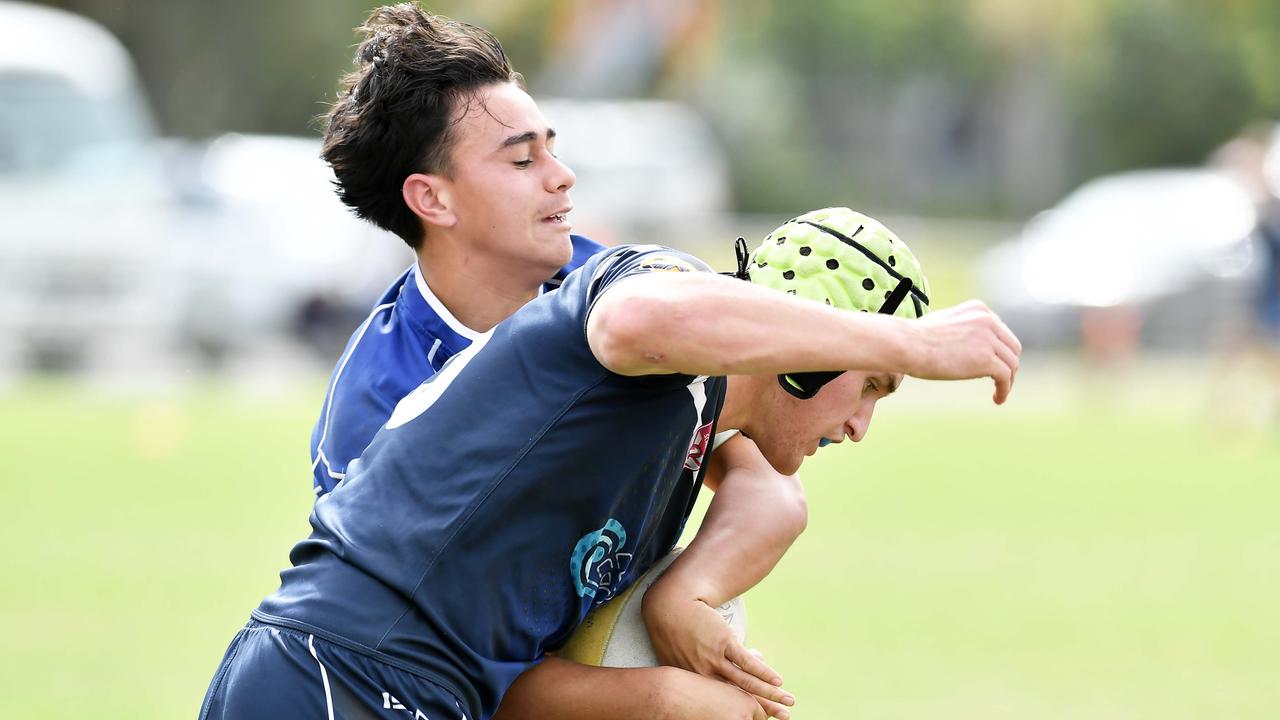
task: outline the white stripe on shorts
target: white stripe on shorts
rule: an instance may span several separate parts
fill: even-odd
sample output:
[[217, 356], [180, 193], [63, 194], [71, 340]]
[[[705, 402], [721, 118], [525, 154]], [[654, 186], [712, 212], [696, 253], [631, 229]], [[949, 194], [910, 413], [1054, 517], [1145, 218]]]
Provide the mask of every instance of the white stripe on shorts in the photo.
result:
[[325, 693], [327, 710], [327, 716], [328, 720], [334, 720], [334, 711], [329, 682], [327, 676], [327, 670], [319, 660], [314, 647], [314, 635], [309, 635], [308, 640], [308, 645], [310, 653], [320, 667], [322, 681]]

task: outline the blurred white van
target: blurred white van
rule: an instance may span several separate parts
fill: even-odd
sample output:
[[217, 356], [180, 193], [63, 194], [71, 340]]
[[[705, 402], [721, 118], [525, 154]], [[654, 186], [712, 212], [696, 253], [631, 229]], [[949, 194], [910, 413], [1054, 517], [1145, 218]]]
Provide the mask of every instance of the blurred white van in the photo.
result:
[[374, 299], [412, 259], [403, 241], [355, 219], [337, 199], [316, 138], [229, 134], [207, 142], [160, 139], [128, 52], [104, 27], [82, 17], [54, 9], [0, 0], [0, 24], [7, 36], [0, 48], [0, 364], [69, 369], [102, 364], [141, 371], [193, 351], [213, 360], [282, 342], [310, 344], [325, 357], [335, 357]]
[[56, 364], [91, 354], [145, 354], [157, 351], [172, 338], [182, 290], [174, 246], [180, 230], [162, 175], [151, 116], [128, 53], [102, 26], [70, 13], [21, 3], [0, 2], [0, 26], [6, 29], [0, 49], [0, 352], [39, 364]]

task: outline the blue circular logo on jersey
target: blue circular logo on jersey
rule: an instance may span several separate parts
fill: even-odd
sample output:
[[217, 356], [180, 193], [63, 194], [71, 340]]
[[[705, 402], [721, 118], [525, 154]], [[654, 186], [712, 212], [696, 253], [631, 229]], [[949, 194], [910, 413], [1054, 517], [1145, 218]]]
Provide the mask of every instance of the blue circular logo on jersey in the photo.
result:
[[621, 552], [627, 538], [625, 530], [619, 522], [611, 517], [601, 529], [585, 534], [576, 544], [571, 558], [570, 569], [579, 597], [592, 597], [598, 604], [612, 597], [614, 588], [621, 580], [631, 560], [632, 554]]

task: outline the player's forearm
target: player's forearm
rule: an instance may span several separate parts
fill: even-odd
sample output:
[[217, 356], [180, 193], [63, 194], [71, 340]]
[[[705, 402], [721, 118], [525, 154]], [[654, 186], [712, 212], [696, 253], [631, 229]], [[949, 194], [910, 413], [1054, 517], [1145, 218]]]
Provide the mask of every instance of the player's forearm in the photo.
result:
[[803, 488], [797, 476], [780, 476], [768, 463], [749, 439], [738, 437], [729, 441], [734, 445], [736, 463], [726, 470], [697, 534], [686, 549], [645, 598], [646, 620], [657, 620], [651, 613], [660, 612], [663, 601], [696, 599], [715, 607], [749, 590], [768, 575], [805, 528], [807, 521], [807, 506]]
[[697, 589], [696, 596], [714, 608], [754, 587], [770, 573], [803, 530], [807, 521], [807, 508], [798, 478], [794, 476], [784, 477], [785, 484], [775, 476], [767, 483], [758, 483], [759, 478], [734, 479], [724, 484], [712, 502], [698, 534], [683, 554], [689, 556], [671, 579]]
[[588, 323], [588, 338], [595, 353], [604, 365], [618, 374], [634, 375], [678, 372], [693, 375], [723, 375], [857, 369], [872, 372], [905, 372], [917, 341], [911, 322], [889, 316], [842, 311], [721, 276], [702, 273], [656, 273], [622, 281], [599, 298]]
[[641, 668], [629, 669], [593, 667], [550, 656], [538, 665], [520, 676], [505, 695], [494, 720], [599, 720], [604, 717], [613, 720], [651, 720], [663, 698], [662, 690], [670, 668]]

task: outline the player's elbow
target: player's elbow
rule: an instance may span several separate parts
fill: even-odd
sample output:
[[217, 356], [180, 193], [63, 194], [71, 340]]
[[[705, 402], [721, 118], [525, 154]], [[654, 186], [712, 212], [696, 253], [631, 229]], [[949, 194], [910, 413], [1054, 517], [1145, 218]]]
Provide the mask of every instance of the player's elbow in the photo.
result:
[[663, 350], [664, 317], [668, 314], [667, 303], [659, 298], [641, 295], [611, 294], [602, 298], [593, 310], [588, 321], [587, 334], [590, 347], [599, 362], [611, 371], [623, 375], [639, 375], [669, 371], [665, 367], [666, 354]]

